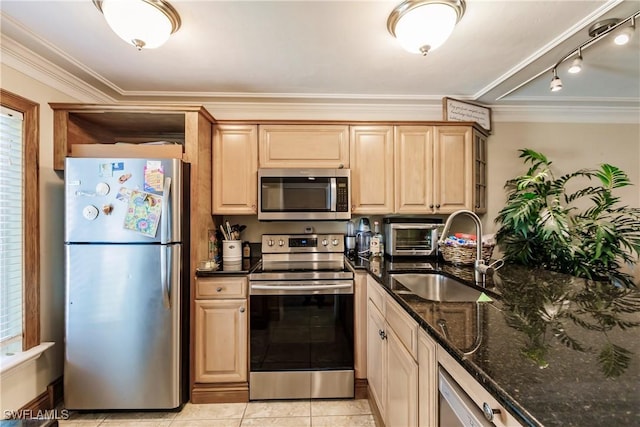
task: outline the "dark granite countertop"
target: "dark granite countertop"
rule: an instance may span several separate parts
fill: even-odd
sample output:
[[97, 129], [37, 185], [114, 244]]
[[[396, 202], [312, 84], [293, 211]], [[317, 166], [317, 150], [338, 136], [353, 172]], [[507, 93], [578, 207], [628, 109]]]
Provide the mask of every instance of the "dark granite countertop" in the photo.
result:
[[[634, 326], [640, 323], [640, 292], [614, 288], [587, 286], [584, 280], [557, 273], [507, 264], [488, 278], [486, 292], [495, 301], [487, 303], [465, 302], [432, 302], [413, 294], [389, 276], [391, 272], [435, 272], [454, 277], [472, 286], [473, 267], [458, 267], [431, 259], [428, 266], [385, 261], [378, 274], [372, 274], [418, 323], [524, 425], [565, 426], [640, 426], [640, 327]], [[368, 260], [349, 260], [352, 267], [370, 272]], [[442, 319], [446, 325], [448, 338], [443, 334]]]
[[225, 265], [225, 263], [221, 263], [216, 270], [196, 270], [196, 277], [217, 277], [225, 275], [247, 275], [251, 270], [257, 266], [261, 259], [262, 258], [256, 257], [249, 258], [243, 258], [241, 264], [237, 265]]

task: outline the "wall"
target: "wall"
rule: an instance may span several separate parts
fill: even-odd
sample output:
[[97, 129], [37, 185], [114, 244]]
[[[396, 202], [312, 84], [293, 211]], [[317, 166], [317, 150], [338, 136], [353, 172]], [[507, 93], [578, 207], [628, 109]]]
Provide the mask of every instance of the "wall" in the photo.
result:
[[64, 293], [63, 196], [64, 190], [62, 177], [53, 171], [53, 114], [48, 102], [77, 102], [77, 100], [49, 86], [43, 84], [3, 64], [1, 69], [2, 81], [2, 88], [40, 104], [40, 145], [39, 156], [40, 170], [39, 174], [40, 202], [40, 257], [41, 261], [40, 272], [41, 341], [54, 341], [55, 345], [34, 362], [30, 362], [8, 373], [0, 382], [0, 409], [3, 415], [5, 410], [17, 410], [46, 390], [47, 385], [62, 375], [64, 351], [63, 343], [64, 333]]
[[[507, 180], [525, 172], [527, 168], [519, 157], [519, 149], [530, 148], [543, 153], [554, 165], [556, 177], [583, 168], [594, 168], [603, 163], [613, 164], [625, 171], [634, 185], [619, 189], [616, 194], [621, 197], [621, 204], [640, 208], [640, 123], [633, 124], [545, 123], [511, 123], [497, 122], [495, 126], [495, 133], [490, 137], [488, 147], [489, 169], [488, 178], [488, 211], [483, 219], [487, 232], [495, 232], [497, 228], [493, 221], [506, 201], [506, 193], [502, 187]], [[640, 281], [640, 266], [636, 265], [635, 270], [636, 281]]]

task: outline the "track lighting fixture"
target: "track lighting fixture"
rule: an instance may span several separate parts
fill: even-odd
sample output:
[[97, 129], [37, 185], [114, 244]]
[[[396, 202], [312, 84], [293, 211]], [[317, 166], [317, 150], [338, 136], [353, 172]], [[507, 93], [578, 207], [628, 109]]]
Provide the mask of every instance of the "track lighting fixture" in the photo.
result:
[[628, 43], [631, 39], [635, 31], [635, 21], [640, 15], [640, 10], [630, 16], [622, 20], [611, 18], [596, 22], [590, 27], [588, 31], [591, 38], [577, 47], [557, 62], [552, 69], [553, 76], [550, 85], [550, 91], [555, 92], [561, 90], [563, 86], [562, 82], [558, 74], [558, 68], [562, 63], [577, 54], [567, 71], [573, 74], [580, 72], [583, 67], [583, 60], [582, 51], [592, 45], [603, 37], [630, 22], [630, 25], [621, 30], [614, 38], [614, 44], [621, 45]]

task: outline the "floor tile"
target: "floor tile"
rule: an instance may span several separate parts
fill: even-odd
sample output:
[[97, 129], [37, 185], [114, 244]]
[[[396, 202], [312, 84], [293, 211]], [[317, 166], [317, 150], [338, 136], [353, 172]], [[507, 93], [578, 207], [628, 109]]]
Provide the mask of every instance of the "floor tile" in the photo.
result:
[[[107, 418], [100, 425], [100, 427], [169, 427], [171, 423], [171, 420], [155, 420], [151, 419], [129, 420], [111, 420]], [[76, 427], [72, 425], [71, 427]]]
[[195, 404], [187, 403], [174, 419], [178, 421], [185, 420], [225, 419], [239, 419], [243, 417], [247, 403], [226, 403], [204, 404]]
[[368, 400], [364, 399], [358, 399], [356, 400], [315, 400], [311, 402], [311, 413], [312, 417], [319, 416], [350, 415], [366, 415], [372, 413]]
[[311, 418], [312, 423], [310, 427], [375, 427], [375, 421], [372, 415], [350, 415], [346, 416], [315, 416]]
[[58, 420], [58, 425], [61, 427], [97, 427], [101, 424], [102, 420]]
[[311, 415], [311, 403], [308, 401], [257, 401], [249, 402], [245, 411], [244, 418], [255, 418], [278, 417], [284, 418], [289, 417], [302, 417]]
[[196, 420], [187, 420], [189, 419], [181, 420], [173, 420], [169, 427], [240, 427], [241, 418], [236, 418], [232, 419], [226, 418], [228, 419], [218, 419]]
[[311, 419], [308, 415], [307, 417], [283, 417], [261, 418], [245, 418], [242, 420], [241, 427], [311, 427]]
[[133, 412], [126, 411], [122, 412], [113, 412], [107, 413], [103, 423], [123, 422], [148, 421], [172, 421], [176, 416], [178, 412], [160, 411], [156, 412], [152, 411], [147, 411]]

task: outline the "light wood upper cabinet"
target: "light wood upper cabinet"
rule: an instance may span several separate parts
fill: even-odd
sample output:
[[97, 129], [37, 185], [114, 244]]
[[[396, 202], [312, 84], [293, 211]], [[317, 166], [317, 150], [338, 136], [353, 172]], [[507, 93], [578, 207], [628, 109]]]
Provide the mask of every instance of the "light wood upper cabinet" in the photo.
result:
[[434, 148], [434, 126], [397, 126], [395, 130], [394, 152], [395, 170], [395, 213], [430, 213], [434, 212], [433, 189], [433, 180], [434, 170], [433, 166]]
[[198, 278], [196, 282], [196, 299], [194, 305], [194, 349], [195, 383], [211, 383], [246, 382], [248, 377], [248, 322], [247, 281], [246, 277], [225, 277], [221, 278]]
[[351, 199], [352, 206], [351, 211], [353, 215], [366, 214], [387, 214], [393, 212], [393, 196], [394, 192], [393, 177], [393, 126], [363, 126], [351, 126], [350, 135], [351, 185], [352, 192]]
[[221, 124], [214, 127], [213, 150], [213, 181], [212, 190], [213, 194], [212, 213], [217, 214], [227, 214], [231, 215], [244, 214], [257, 214], [257, 178], [258, 162], [257, 125], [246, 124]]
[[487, 209], [487, 137], [474, 129], [473, 134], [474, 182], [473, 206], [476, 213], [486, 213]]
[[259, 138], [259, 164], [261, 168], [346, 168], [350, 168], [349, 149], [349, 129], [348, 125], [309, 124], [299, 125], [276, 124], [272, 125], [260, 125]]
[[451, 213], [461, 209], [468, 209], [473, 210], [473, 177], [472, 130], [471, 126], [444, 126], [435, 128], [434, 161], [434, 192], [435, 212], [440, 213]]

